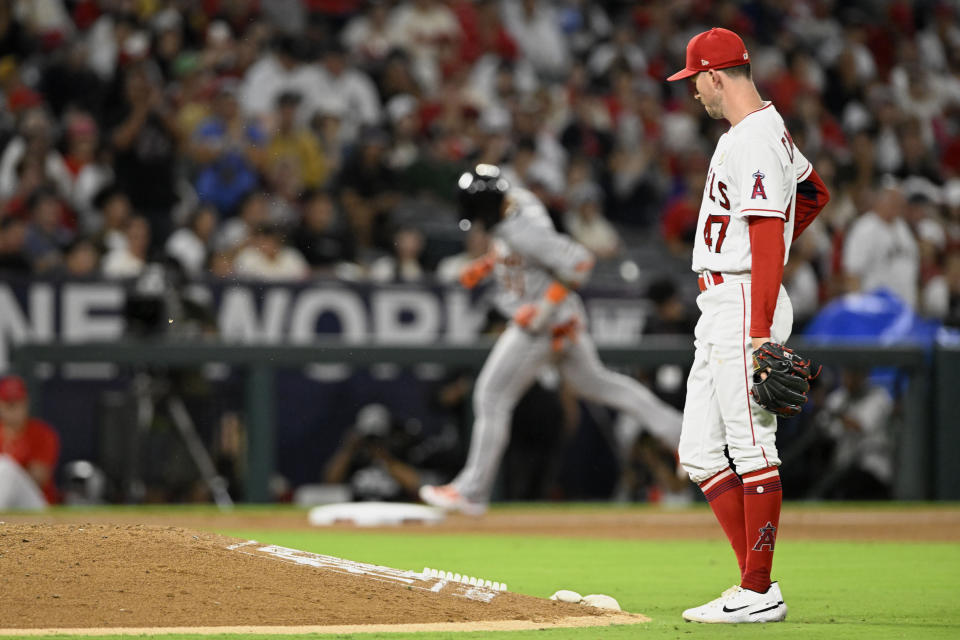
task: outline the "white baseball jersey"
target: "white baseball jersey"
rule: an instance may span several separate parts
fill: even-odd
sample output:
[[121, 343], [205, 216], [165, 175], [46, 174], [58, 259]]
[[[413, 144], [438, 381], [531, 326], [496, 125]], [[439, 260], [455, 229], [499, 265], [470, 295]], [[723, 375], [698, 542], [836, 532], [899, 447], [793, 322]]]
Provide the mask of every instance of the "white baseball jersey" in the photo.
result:
[[[565, 283], [580, 283], [586, 273], [579, 270], [583, 264], [592, 264], [593, 257], [587, 249], [568, 236], [557, 232], [545, 207], [533, 193], [521, 188], [512, 188], [507, 192], [508, 206], [504, 220], [493, 228], [493, 247], [497, 257], [494, 273], [497, 285], [494, 301], [499, 311], [506, 317], [511, 318], [523, 304], [538, 302], [542, 299], [551, 283], [558, 279]], [[582, 300], [572, 291], [555, 311], [552, 321], [558, 325], [576, 316], [582, 320], [584, 316]]]
[[[776, 443], [777, 421], [775, 415], [763, 409], [750, 399], [752, 340], [747, 328], [751, 325], [752, 255], [749, 234], [750, 216], [778, 217], [784, 220], [785, 263], [793, 237], [797, 183], [806, 179], [813, 169], [794, 144], [773, 104], [767, 102], [721, 136], [711, 161], [703, 196], [693, 256], [693, 269], [742, 275], [737, 279], [727, 278], [717, 286], [711, 281], [696, 301], [702, 312], [695, 331], [695, 357], [689, 376], [679, 452], [681, 462], [693, 481], [700, 483], [729, 467], [724, 448], [728, 450], [740, 475], [780, 464]], [[783, 344], [792, 331], [793, 310], [789, 298], [781, 285], [770, 329], [772, 341]]]
[[887, 288], [894, 292], [913, 308], [917, 304], [920, 263], [920, 253], [912, 231], [905, 220], [898, 218], [890, 222], [885, 222], [872, 212], [867, 212], [858, 218], [848, 231], [843, 250], [843, 266], [846, 272], [859, 277], [862, 291], [872, 291], [882, 288]]
[[734, 273], [749, 273], [751, 269], [751, 252], [748, 223], [751, 216], [779, 217], [784, 219], [785, 264], [788, 257], [793, 234], [796, 185], [807, 178], [813, 167], [795, 146], [782, 118], [771, 103], [767, 102], [763, 107], [751, 113], [721, 136], [711, 160], [700, 211], [692, 263], [693, 270]]

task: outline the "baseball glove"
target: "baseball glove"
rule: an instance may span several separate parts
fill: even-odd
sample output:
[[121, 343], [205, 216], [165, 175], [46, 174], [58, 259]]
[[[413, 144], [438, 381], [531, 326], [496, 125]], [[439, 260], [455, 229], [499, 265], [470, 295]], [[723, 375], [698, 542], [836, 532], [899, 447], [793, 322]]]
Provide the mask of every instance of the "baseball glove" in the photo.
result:
[[820, 373], [820, 367], [813, 365], [809, 359], [803, 357], [785, 346], [766, 342], [752, 353], [754, 370], [751, 394], [755, 402], [765, 409], [783, 417], [791, 417], [800, 413], [802, 406], [807, 400], [807, 393], [810, 381]]

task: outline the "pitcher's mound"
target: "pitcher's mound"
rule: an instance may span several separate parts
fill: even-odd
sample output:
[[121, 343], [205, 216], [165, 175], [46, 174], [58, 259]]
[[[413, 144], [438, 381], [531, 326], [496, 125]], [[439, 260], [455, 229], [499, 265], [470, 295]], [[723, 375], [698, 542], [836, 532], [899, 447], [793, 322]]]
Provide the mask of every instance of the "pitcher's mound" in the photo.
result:
[[614, 614], [591, 608], [446, 581], [417, 573], [367, 565], [179, 528], [105, 525], [0, 525], [0, 634], [8, 635], [15, 630], [101, 630], [114, 632], [130, 629], [161, 631], [199, 632], [215, 627], [216, 632], [267, 631], [261, 627], [272, 627], [279, 631], [343, 632], [369, 630], [482, 630], [641, 623], [645, 617], [629, 614]]

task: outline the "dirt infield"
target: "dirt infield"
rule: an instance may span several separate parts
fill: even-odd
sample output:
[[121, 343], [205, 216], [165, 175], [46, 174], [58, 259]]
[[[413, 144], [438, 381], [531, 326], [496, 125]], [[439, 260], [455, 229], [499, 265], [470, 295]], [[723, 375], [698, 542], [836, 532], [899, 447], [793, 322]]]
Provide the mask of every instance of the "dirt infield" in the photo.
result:
[[317, 566], [317, 560], [328, 557], [248, 543], [219, 535], [176, 528], [135, 525], [65, 525], [0, 523], [0, 628], [8, 635], [19, 629], [107, 629], [201, 627], [230, 627], [230, 632], [265, 626], [311, 626], [316, 633], [328, 628], [341, 633], [358, 625], [386, 625], [382, 629], [398, 629], [397, 625], [428, 625], [432, 629], [473, 630], [595, 625], [645, 621], [642, 617], [609, 614], [600, 610], [509, 593], [432, 580], [410, 580], [409, 573], [354, 563]]
[[[510, 508], [495, 510], [481, 518], [454, 516], [437, 525], [404, 525], [401, 530], [419, 534], [429, 533], [446, 534], [462, 533], [622, 539], [699, 539], [722, 538], [723, 534], [709, 510], [705, 507], [679, 510], [634, 509], [607, 507], [537, 508]], [[960, 508], [948, 506], [907, 505], [900, 508], [890, 505], [855, 507], [831, 506], [825, 508], [787, 504], [781, 518], [781, 529], [791, 540], [930, 541], [960, 542]], [[178, 511], [81, 511], [60, 510], [38, 515], [5, 515], [0, 517], [9, 522], [32, 523], [103, 523], [173, 525], [194, 529], [217, 530], [318, 530], [308, 524], [306, 511], [292, 509], [284, 511], [239, 510], [227, 513]], [[349, 525], [335, 525], [333, 529], [354, 529]], [[396, 526], [382, 530], [396, 532]]]
[[[638, 623], [646, 620], [642, 616], [618, 615], [501, 591], [486, 602], [445, 586], [432, 592], [438, 581], [402, 584], [387, 577], [318, 565], [306, 566], [280, 547], [262, 554], [266, 546], [238, 545], [241, 541], [203, 530], [313, 530], [303, 509], [239, 509], [221, 514], [210, 510], [58, 510], [40, 514], [2, 514], [0, 535], [0, 636], [24, 636], [40, 632], [75, 633], [137, 632], [144, 633], [353, 633], [364, 631], [491, 631]], [[483, 518], [451, 517], [439, 525], [408, 525], [381, 530], [422, 534], [500, 534], [621, 539], [707, 539], [723, 537], [707, 508], [667, 510], [578, 506], [568, 508], [499, 508]], [[960, 509], [954, 506], [815, 507], [798, 505], [787, 506], [780, 524], [792, 539], [878, 541], [960, 541]], [[338, 524], [336, 530], [358, 529]]]

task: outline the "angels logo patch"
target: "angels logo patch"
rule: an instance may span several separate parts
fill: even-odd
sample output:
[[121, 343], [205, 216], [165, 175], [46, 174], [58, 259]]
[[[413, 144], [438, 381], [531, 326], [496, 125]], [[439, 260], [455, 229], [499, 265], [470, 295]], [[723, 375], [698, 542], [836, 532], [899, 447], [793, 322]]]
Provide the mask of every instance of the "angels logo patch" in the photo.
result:
[[758, 171], [751, 176], [755, 178], [751, 199], [755, 199], [759, 196], [763, 199], [767, 199], [763, 182], [765, 175], [758, 170]]
[[754, 551], [762, 551], [765, 546], [768, 547], [770, 552], [774, 551], [776, 527], [772, 525], [772, 524], [769, 520], [767, 524], [759, 529], [759, 536], [753, 548]]

